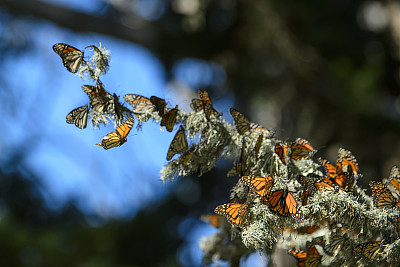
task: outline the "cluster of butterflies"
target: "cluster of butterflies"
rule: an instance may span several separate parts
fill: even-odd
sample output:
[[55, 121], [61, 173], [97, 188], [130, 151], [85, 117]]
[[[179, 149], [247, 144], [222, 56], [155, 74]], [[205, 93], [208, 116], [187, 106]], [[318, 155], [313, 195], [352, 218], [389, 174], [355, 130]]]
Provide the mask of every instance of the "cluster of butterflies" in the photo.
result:
[[[308, 199], [318, 191], [336, 194], [349, 194], [358, 178], [361, 177], [356, 159], [350, 151], [340, 148], [338, 154], [335, 165], [324, 159], [318, 158], [326, 175], [320, 176], [313, 174], [306, 176], [298, 176], [297, 179], [303, 187], [299, 194], [283, 189], [272, 191], [274, 184], [274, 178], [270, 174], [265, 177], [261, 177], [254, 175], [245, 175], [240, 178], [241, 182], [249, 186], [250, 190], [268, 206], [270, 210], [279, 216], [292, 217], [299, 223], [303, 218], [301, 206], [307, 205]], [[317, 266], [321, 261], [321, 256], [315, 246], [320, 246], [327, 255], [334, 256], [339, 252], [348, 237], [343, 232], [332, 234], [328, 240], [323, 236], [315, 238], [311, 242], [307, 242], [305, 251], [289, 250], [289, 254], [295, 257], [299, 266]], [[370, 182], [374, 207], [400, 210], [400, 170], [394, 166], [389, 177], [382, 182]], [[231, 224], [239, 229], [245, 225], [251, 203], [237, 203], [237, 199], [235, 198], [228, 203], [217, 206], [214, 211], [216, 214], [201, 217], [215, 227], [220, 225], [222, 216], [226, 217]], [[275, 144], [275, 152], [283, 164], [287, 164], [291, 160], [298, 160], [304, 158], [310, 159], [316, 151], [305, 139], [298, 139], [293, 142], [289, 141], [282, 144]], [[386, 245], [381, 241], [372, 241], [359, 244], [353, 248], [353, 252], [369, 261], [376, 260], [383, 251]], [[302, 227], [301, 234], [311, 234], [321, 227], [314, 225], [307, 227]], [[400, 215], [395, 226], [398, 235], [400, 238]], [[243, 145], [241, 159], [238, 165], [245, 165]], [[358, 238], [359, 233], [355, 233], [353, 237]]]

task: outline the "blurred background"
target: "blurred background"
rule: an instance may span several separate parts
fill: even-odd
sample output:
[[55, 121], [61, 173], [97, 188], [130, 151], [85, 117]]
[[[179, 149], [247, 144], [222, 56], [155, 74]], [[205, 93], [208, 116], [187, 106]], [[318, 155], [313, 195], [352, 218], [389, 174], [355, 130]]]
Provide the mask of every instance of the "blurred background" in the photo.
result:
[[[396, 1], [358, 1], [192, 0], [0, 0], [0, 93], [0, 246], [2, 266], [200, 266], [202, 255], [198, 245], [199, 239], [217, 230], [198, 219], [201, 215], [213, 211], [214, 207], [229, 200], [229, 189], [237, 180], [225, 177], [233, 162], [223, 159], [212, 172], [199, 177], [186, 177], [164, 184], [159, 180], [159, 171], [166, 162], [166, 153], [174, 133], [161, 132], [155, 123], [147, 122], [141, 131], [134, 128], [123, 146], [106, 151], [94, 145], [107, 133], [114, 130], [112, 124], [96, 130], [90, 127], [81, 130], [64, 122], [70, 110], [88, 103], [87, 96], [80, 90], [82, 85], [89, 84], [65, 69], [58, 55], [53, 52], [52, 45], [61, 41], [80, 49], [93, 44], [101, 44], [111, 51], [111, 71], [102, 79], [107, 91], [121, 95], [132, 93], [165, 98], [170, 105], [189, 111], [189, 104], [200, 88], [208, 91], [217, 110], [224, 113], [223, 118], [230, 121], [229, 108], [234, 106], [254, 122], [276, 130], [276, 137], [283, 139], [306, 138], [318, 151], [317, 155], [335, 161], [338, 147], [349, 149], [357, 158], [363, 178], [359, 184], [368, 190], [368, 180], [378, 180], [388, 176], [391, 166], [400, 164], [400, 64], [400, 4]], [[240, 261], [240, 266], [267, 266], [256, 254]]]

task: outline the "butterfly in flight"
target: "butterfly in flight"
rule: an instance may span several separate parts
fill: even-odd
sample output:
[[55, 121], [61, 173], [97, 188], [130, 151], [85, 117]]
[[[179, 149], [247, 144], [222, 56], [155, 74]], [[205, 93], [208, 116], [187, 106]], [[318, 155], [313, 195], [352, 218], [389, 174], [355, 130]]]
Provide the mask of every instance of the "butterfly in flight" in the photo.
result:
[[308, 250], [304, 251], [289, 250], [288, 253], [293, 256], [297, 259], [297, 266], [302, 267], [315, 267], [319, 265], [321, 261], [321, 257], [318, 251], [315, 247], [311, 242], [307, 241], [306, 245], [307, 249]]
[[102, 137], [102, 142], [95, 144], [102, 147], [106, 150], [118, 146], [120, 146], [126, 142], [127, 140], [126, 138], [134, 124], [134, 118], [132, 117], [128, 117], [123, 124], [118, 127], [117, 128], [115, 132], [108, 133], [106, 136]]
[[224, 215], [231, 224], [235, 226], [240, 227], [246, 222], [248, 211], [248, 205], [246, 204], [232, 203], [227, 203], [217, 206], [214, 211], [214, 212], [219, 215]]
[[172, 159], [174, 155], [183, 153], [184, 152], [188, 149], [188, 145], [187, 138], [185, 132], [185, 130], [183, 126], [180, 126], [180, 128], [175, 135], [172, 141], [168, 150], [166, 159], [168, 160], [168, 161]]
[[53, 44], [53, 48], [54, 52], [58, 54], [62, 59], [63, 64], [67, 69], [69, 71], [73, 73], [77, 72], [83, 60], [84, 52], [74, 47], [64, 43], [58, 43], [54, 45]]
[[70, 124], [75, 124], [75, 126], [81, 129], [82, 129], [86, 128], [87, 124], [87, 121], [89, 112], [88, 105], [86, 105], [77, 108], [69, 112], [66, 118], [66, 122]]

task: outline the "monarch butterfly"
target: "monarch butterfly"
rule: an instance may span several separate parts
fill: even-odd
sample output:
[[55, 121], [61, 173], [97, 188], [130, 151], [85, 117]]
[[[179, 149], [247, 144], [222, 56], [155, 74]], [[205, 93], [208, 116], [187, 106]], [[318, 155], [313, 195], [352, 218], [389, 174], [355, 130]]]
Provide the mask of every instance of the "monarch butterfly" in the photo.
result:
[[106, 91], [101, 83], [99, 83], [95, 86], [85, 85], [82, 86], [82, 90], [87, 94], [90, 100], [90, 108], [93, 110], [102, 114], [109, 109], [110, 104], [114, 99], [112, 95]]
[[172, 159], [175, 154], [180, 154], [184, 152], [188, 149], [188, 144], [186, 136], [184, 127], [182, 126], [180, 126], [180, 128], [175, 135], [172, 141], [168, 150], [166, 159], [168, 160], [168, 161]]
[[348, 151], [341, 148], [338, 154], [336, 167], [328, 161], [324, 159], [319, 158], [319, 160], [325, 169], [326, 172], [332, 182], [342, 188], [346, 189], [347, 191], [351, 191], [353, 186], [355, 183], [356, 179], [359, 175], [358, 174], [358, 166], [356, 161], [353, 155]]
[[124, 100], [129, 104], [132, 106], [134, 114], [135, 113], [150, 113], [154, 111], [154, 107], [150, 99], [140, 95], [136, 94], [127, 94], [124, 96]]
[[133, 117], [128, 117], [123, 124], [118, 127], [115, 132], [108, 133], [106, 136], [102, 137], [102, 142], [95, 144], [102, 147], [106, 150], [117, 146], [121, 146], [123, 144], [127, 141], [126, 137], [129, 133], [132, 127], [133, 127], [134, 119]]
[[392, 192], [393, 194], [399, 198], [400, 196], [400, 173], [399, 169], [395, 166], [392, 167], [392, 168], [388, 179], [384, 179], [383, 183], [384, 182]]
[[297, 259], [297, 266], [304, 267], [314, 267], [318, 266], [321, 261], [321, 257], [318, 251], [315, 247], [311, 242], [307, 241], [306, 245], [307, 249], [307, 251], [303, 251], [289, 250], [288, 253], [293, 256]]
[[284, 144], [280, 143], [275, 145], [275, 152], [279, 157], [281, 159], [282, 163], [286, 164], [287, 160], [288, 150], [288, 144], [287, 142]]
[[86, 105], [77, 108], [69, 112], [66, 118], [66, 122], [70, 124], [75, 124], [75, 126], [81, 129], [82, 129], [86, 128], [87, 124], [88, 114], [89, 112], [88, 105]]
[[250, 123], [246, 117], [241, 113], [235, 109], [234, 108], [230, 108], [230, 112], [232, 117], [233, 117], [236, 128], [239, 134], [243, 135], [245, 133], [250, 130]]
[[240, 178], [241, 182], [242, 182], [247, 185], [258, 195], [265, 198], [266, 199], [271, 195], [271, 191], [274, 183], [274, 179], [270, 174], [266, 177], [262, 177], [253, 175], [248, 175], [250, 176], [243, 176]]
[[263, 141], [264, 136], [261, 134], [260, 134], [256, 142], [254, 150], [255, 152], [255, 157], [257, 158], [259, 154], [260, 149]]
[[258, 134], [266, 135], [267, 139], [273, 136], [274, 132], [271, 130], [266, 129], [259, 125], [255, 123], [250, 122], [244, 115], [237, 110], [231, 107], [230, 112], [232, 117], [233, 117], [236, 128], [239, 134], [243, 135], [245, 133], [250, 131], [251, 133]]
[[56, 43], [53, 47], [54, 52], [58, 54], [62, 59], [63, 64], [67, 69], [69, 71], [73, 73], [77, 72], [83, 60], [84, 51], [81, 51], [74, 47], [64, 43]]
[[165, 111], [165, 110], [167, 106], [165, 99], [160, 98], [155, 96], [151, 96], [150, 99], [150, 100], [154, 107], [155, 111], [157, 111], [160, 117], [164, 117]]
[[372, 190], [372, 194], [374, 205], [377, 208], [392, 208], [396, 206], [399, 210], [400, 208], [400, 202], [397, 202], [391, 192], [385, 185], [380, 182], [375, 182], [373, 181], [369, 183], [369, 184]]
[[[344, 172], [344, 173], [351, 172], [351, 170], [356, 177], [358, 174], [359, 169], [358, 164], [355, 158], [350, 151], [340, 148], [338, 152], [337, 163], [337, 173]], [[347, 168], [351, 167], [351, 169]]]
[[384, 249], [384, 244], [383, 246], [382, 241], [375, 241], [373, 242], [368, 242], [360, 244], [355, 247], [353, 251], [356, 253], [361, 255], [366, 259], [370, 261], [371, 261], [375, 260]]
[[221, 114], [219, 113], [213, 108], [211, 100], [207, 92], [205, 91], [199, 90], [199, 95], [201, 99], [192, 99], [192, 101], [191, 106], [194, 111], [198, 111], [203, 110], [207, 119], [208, 121], [212, 113], [215, 116], [220, 116]]
[[246, 219], [248, 212], [248, 204], [228, 203], [217, 206], [214, 211], [214, 212], [219, 215], [223, 215], [227, 217], [228, 221], [235, 226], [241, 227], [246, 221]]
[[330, 192], [335, 193], [339, 191], [344, 191], [337, 186], [333, 184], [332, 183], [327, 177], [323, 177], [312, 175], [314, 174], [310, 174], [307, 176], [299, 176], [299, 181], [303, 186], [303, 190], [301, 198], [302, 198], [302, 205], [307, 205], [307, 203], [308, 197], [312, 197], [315, 193], [316, 191], [325, 192]]
[[336, 167], [333, 165], [327, 160], [320, 158], [318, 159], [323, 166], [326, 172], [330, 179], [335, 179], [336, 173]]
[[174, 126], [176, 122], [178, 110], [177, 108], [173, 108], [163, 115], [161, 122], [161, 126], [165, 126], [168, 132], [172, 132]]
[[220, 215], [214, 214], [205, 214], [200, 217], [201, 220], [205, 222], [210, 224], [210, 225], [215, 227], [216, 228], [220, 228], [221, 224], [221, 219], [224, 218]]
[[272, 211], [282, 216], [291, 216], [295, 218], [296, 220], [300, 221], [303, 219], [303, 215], [301, 211], [300, 210], [300, 206], [297, 202], [294, 195], [286, 189], [280, 189], [282, 190], [273, 191], [267, 200], [267, 203]]
[[309, 142], [304, 139], [298, 138], [297, 138], [294, 143], [291, 143], [290, 148], [290, 157], [295, 160], [297, 160], [305, 158], [309, 158], [316, 152], [313, 147], [309, 144]]
[[312, 243], [316, 245], [320, 245], [323, 248], [324, 252], [330, 256], [335, 256], [340, 250], [343, 245], [346, 238], [341, 234], [336, 233], [332, 235], [330, 239], [328, 244], [326, 240], [325, 240], [323, 236], [318, 237], [313, 239]]

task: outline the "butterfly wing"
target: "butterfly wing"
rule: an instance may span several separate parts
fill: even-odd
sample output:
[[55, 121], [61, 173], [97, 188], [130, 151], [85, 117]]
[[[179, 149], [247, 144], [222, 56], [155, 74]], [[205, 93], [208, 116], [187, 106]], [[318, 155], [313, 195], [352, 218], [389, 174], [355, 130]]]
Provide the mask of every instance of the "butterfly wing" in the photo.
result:
[[392, 208], [398, 204], [391, 192], [385, 185], [380, 182], [371, 181], [369, 184], [371, 188], [374, 206], [377, 208]]
[[175, 154], [180, 154], [184, 152], [188, 149], [188, 145], [187, 138], [185, 132], [185, 128], [184, 130], [183, 126], [180, 126], [180, 129], [178, 130], [171, 143], [167, 153], [167, 159], [168, 161], [172, 159]]
[[220, 115], [213, 107], [212, 102], [207, 92], [205, 91], [199, 90], [199, 95], [201, 99], [204, 112], [207, 119], [208, 120], [210, 119], [210, 115], [213, 114], [214, 116], [218, 116]]
[[356, 253], [361, 255], [366, 259], [370, 261], [372, 261], [376, 259], [382, 251], [383, 251], [384, 247], [382, 244], [382, 241], [376, 241], [372, 242], [368, 242], [360, 244], [355, 247], [353, 251]]
[[88, 105], [86, 105], [77, 108], [68, 113], [68, 114], [66, 118], [66, 122], [70, 124], [75, 124], [75, 126], [81, 129], [82, 129], [86, 128], [87, 124], [88, 114], [89, 112]]
[[123, 115], [122, 106], [119, 102], [119, 98], [114, 92], [113, 97], [113, 102], [116, 118], [115, 117], [118, 126], [119, 125], [123, 119]]
[[303, 215], [301, 211], [300, 210], [300, 206], [297, 202], [293, 194], [289, 192], [285, 189], [280, 189], [282, 190], [277, 190], [271, 193], [270, 197], [266, 200], [271, 210], [276, 213], [282, 216], [291, 216], [295, 218], [296, 220], [300, 221], [303, 219]]
[[398, 168], [399, 167], [393, 166], [392, 168], [388, 179], [384, 179], [384, 182], [392, 192], [398, 199], [400, 196], [400, 172]]
[[285, 164], [287, 163], [288, 145], [287, 143], [283, 144], [276, 144], [275, 147], [275, 152], [279, 157], [281, 160], [283, 164]]
[[176, 122], [178, 110], [177, 108], [174, 108], [170, 110], [162, 117], [161, 124], [161, 126], [165, 126], [168, 132], [172, 132], [173, 129]]
[[230, 112], [232, 117], [233, 117], [236, 128], [239, 134], [243, 135], [245, 133], [250, 130], [250, 122], [246, 119], [244, 115], [235, 109], [231, 107]]
[[268, 198], [271, 193], [271, 190], [273, 186], [274, 181], [273, 177], [269, 174], [267, 177], [263, 177], [252, 175], [248, 175], [250, 176], [243, 176], [240, 178], [241, 182], [242, 182], [247, 185], [259, 196]]
[[305, 158], [307, 159], [311, 157], [316, 151], [314, 149], [305, 139], [297, 138], [295, 142], [292, 144], [290, 146], [291, 151], [290, 156], [292, 159], [297, 160]]
[[246, 204], [231, 203], [227, 203], [227, 204], [220, 205], [215, 208], [214, 212], [217, 214], [226, 216], [229, 222], [234, 225], [239, 227], [243, 225], [245, 222], [247, 217], [248, 211], [248, 205]]
[[58, 54], [62, 59], [63, 64], [67, 69], [69, 71], [73, 73], [77, 72], [83, 60], [83, 58], [84, 52], [79, 50], [76, 48], [67, 44], [63, 43], [58, 43], [54, 45], [53, 44], [53, 48], [54, 52]]
[[200, 217], [201, 220], [208, 223], [216, 228], [220, 228], [221, 224], [221, 219], [224, 218], [220, 215], [214, 214], [205, 214]]

